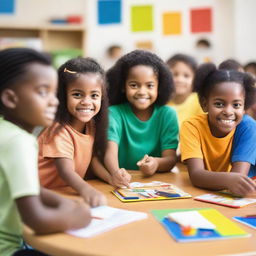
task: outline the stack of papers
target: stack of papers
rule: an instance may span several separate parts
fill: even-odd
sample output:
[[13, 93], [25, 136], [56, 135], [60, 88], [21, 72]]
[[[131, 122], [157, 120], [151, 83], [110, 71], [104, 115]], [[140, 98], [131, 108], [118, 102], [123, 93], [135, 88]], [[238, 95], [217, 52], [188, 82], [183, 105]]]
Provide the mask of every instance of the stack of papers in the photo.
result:
[[91, 213], [92, 217], [93, 216], [92, 220], [90, 224], [84, 228], [79, 229], [75, 230], [71, 230], [67, 231], [67, 233], [78, 237], [86, 238], [94, 236], [110, 230], [115, 228], [129, 223], [147, 218], [147, 214], [142, 212], [124, 210], [107, 206], [98, 206], [100, 207], [92, 208]]

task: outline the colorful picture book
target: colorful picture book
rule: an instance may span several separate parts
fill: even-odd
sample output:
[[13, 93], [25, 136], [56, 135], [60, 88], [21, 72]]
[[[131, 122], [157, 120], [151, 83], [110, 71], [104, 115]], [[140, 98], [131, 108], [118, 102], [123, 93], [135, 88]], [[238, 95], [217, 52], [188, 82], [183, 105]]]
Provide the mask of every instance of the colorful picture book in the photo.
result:
[[251, 235], [242, 229], [235, 223], [223, 215], [215, 209], [211, 208], [203, 208], [195, 209], [172, 209], [152, 210], [152, 213], [155, 217], [164, 227], [167, 231], [176, 241], [181, 242], [188, 242], [209, 240], [213, 240], [229, 238], [246, 237]]
[[189, 198], [192, 196], [191, 195], [185, 192], [176, 186], [170, 183], [167, 183], [158, 181], [154, 181], [149, 183], [144, 183], [136, 182], [130, 183], [130, 188], [120, 188], [113, 191], [111, 192], [116, 196], [123, 202], [145, 201], [152, 200], [161, 200], [174, 199]]
[[256, 229], [256, 214], [255, 216], [251, 216], [239, 217], [234, 217], [232, 218], [239, 222], [244, 224], [255, 229]]
[[234, 208], [238, 208], [243, 207], [250, 204], [255, 203], [256, 203], [256, 198], [247, 198], [237, 197], [227, 193], [218, 193], [214, 194], [204, 194], [193, 198], [196, 200], [205, 202], [212, 203], [220, 205], [226, 206]]
[[132, 211], [115, 208], [107, 206], [100, 206], [91, 209], [92, 220], [89, 225], [84, 228], [79, 229], [75, 230], [71, 230], [67, 231], [67, 233], [78, 237], [85, 238], [91, 237], [97, 235], [115, 228], [129, 223], [147, 218], [147, 214], [143, 212]]

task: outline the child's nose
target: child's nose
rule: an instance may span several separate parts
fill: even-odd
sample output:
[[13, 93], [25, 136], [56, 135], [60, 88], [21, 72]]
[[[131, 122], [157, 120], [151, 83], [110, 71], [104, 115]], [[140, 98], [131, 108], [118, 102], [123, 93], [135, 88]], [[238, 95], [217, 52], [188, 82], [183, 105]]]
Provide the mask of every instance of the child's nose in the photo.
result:
[[228, 115], [232, 115], [233, 114], [233, 110], [232, 106], [229, 106], [229, 105], [225, 107], [224, 110], [224, 114]]
[[90, 102], [90, 98], [89, 97], [86, 97], [82, 98], [80, 103], [83, 105], [89, 104]]
[[59, 101], [55, 94], [51, 97], [51, 102], [50, 100], [51, 105], [56, 106], [58, 106], [59, 102]]

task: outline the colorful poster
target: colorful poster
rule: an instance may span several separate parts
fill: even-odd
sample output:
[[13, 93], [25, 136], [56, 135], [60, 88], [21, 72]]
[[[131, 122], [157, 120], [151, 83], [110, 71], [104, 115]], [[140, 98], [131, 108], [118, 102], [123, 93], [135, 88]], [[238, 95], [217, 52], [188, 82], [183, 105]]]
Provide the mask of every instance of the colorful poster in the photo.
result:
[[136, 32], [151, 31], [153, 30], [153, 7], [150, 5], [145, 5], [141, 6], [132, 6], [131, 9], [131, 28], [132, 32]]
[[0, 14], [14, 14], [14, 9], [15, 9], [14, 7], [15, 3], [14, 1], [16, 0], [0, 0]]
[[190, 13], [191, 27], [191, 32], [194, 33], [208, 32], [212, 32], [212, 9], [210, 8], [202, 8], [198, 9], [191, 9]]
[[181, 13], [179, 12], [168, 12], [163, 14], [163, 34], [166, 35], [180, 35], [182, 31], [181, 24]]
[[98, 0], [98, 24], [112, 24], [121, 23], [121, 0]]

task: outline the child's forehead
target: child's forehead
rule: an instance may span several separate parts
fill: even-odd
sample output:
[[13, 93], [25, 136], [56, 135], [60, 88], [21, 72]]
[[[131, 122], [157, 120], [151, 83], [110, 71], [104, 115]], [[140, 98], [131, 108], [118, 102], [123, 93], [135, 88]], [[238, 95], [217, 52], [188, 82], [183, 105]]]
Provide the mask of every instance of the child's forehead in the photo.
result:
[[226, 81], [227, 82], [222, 82], [212, 85], [212, 86], [209, 92], [209, 97], [214, 97], [217, 95], [220, 97], [227, 95], [234, 95], [239, 94], [244, 95], [244, 88], [240, 83], [236, 82]]
[[102, 90], [103, 83], [103, 79], [101, 75], [97, 73], [81, 73], [79, 74], [78, 74], [76, 79], [74, 79], [70, 84], [69, 82], [68, 87], [69, 89], [78, 88], [82, 89], [91, 88], [96, 88]]

